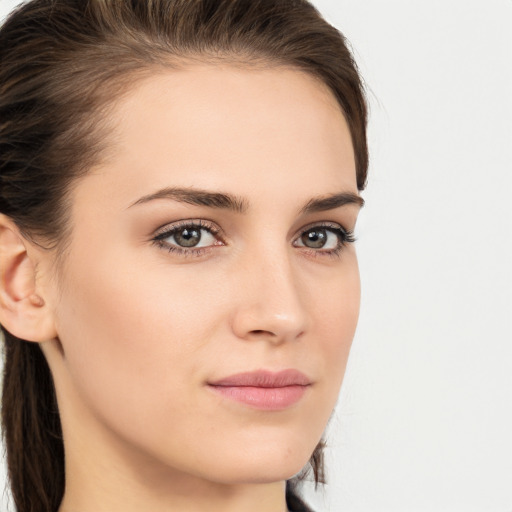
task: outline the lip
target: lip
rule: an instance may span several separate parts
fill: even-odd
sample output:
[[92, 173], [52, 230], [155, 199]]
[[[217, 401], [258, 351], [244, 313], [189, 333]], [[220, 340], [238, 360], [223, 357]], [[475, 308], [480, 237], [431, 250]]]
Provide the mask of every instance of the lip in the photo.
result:
[[282, 410], [290, 407], [300, 400], [312, 383], [308, 377], [299, 371], [294, 369], [282, 370], [284, 371], [275, 372], [264, 370], [236, 374], [208, 383], [208, 387], [225, 398], [242, 403], [256, 409], [269, 411]]

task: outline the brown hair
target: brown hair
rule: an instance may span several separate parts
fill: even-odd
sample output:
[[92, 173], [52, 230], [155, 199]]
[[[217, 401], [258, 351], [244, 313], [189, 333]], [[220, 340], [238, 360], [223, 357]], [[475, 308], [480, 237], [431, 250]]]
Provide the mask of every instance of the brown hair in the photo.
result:
[[[340, 105], [350, 128], [355, 155], [358, 188], [362, 190], [366, 183], [368, 160], [366, 134], [367, 110], [361, 79], [343, 36], [323, 19], [307, 0], [31, 0], [9, 15], [0, 32], [0, 212], [10, 217], [25, 236], [62, 252], [68, 227], [66, 197], [71, 185], [104, 155], [105, 114], [116, 99], [139, 79], [160, 67], [178, 66], [191, 60], [211, 62], [219, 59], [246, 65], [265, 64], [289, 66], [302, 70], [320, 79], [330, 88]], [[56, 398], [50, 371], [38, 344], [18, 339], [2, 328], [5, 344], [2, 407], [2, 422], [12, 494], [18, 512], [56, 512], [64, 492], [64, 447]], [[310, 461], [316, 483], [323, 480], [322, 445], [318, 445]]]

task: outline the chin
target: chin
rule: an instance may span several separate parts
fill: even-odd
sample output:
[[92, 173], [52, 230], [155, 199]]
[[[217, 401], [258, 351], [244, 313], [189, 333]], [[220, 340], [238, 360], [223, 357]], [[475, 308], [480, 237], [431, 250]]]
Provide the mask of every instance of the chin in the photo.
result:
[[268, 453], [268, 449], [263, 448], [260, 453], [255, 454], [252, 450], [245, 453], [245, 457], [234, 460], [230, 458], [224, 460], [222, 465], [217, 462], [211, 473], [213, 481], [230, 485], [239, 484], [262, 484], [287, 480], [295, 476], [300, 473], [309, 461], [313, 451], [305, 451], [302, 447], [297, 449], [275, 450], [271, 453]]

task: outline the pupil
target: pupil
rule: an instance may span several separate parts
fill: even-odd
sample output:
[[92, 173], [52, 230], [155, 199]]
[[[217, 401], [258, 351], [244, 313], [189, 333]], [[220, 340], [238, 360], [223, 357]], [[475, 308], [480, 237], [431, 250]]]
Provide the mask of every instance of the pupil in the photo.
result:
[[325, 229], [316, 229], [307, 232], [303, 234], [302, 238], [302, 242], [303, 242], [305, 246], [312, 248], [322, 248], [325, 244], [327, 240], [327, 234]]
[[175, 233], [174, 238], [178, 245], [185, 247], [192, 247], [198, 244], [201, 238], [200, 230], [192, 228], [185, 228]]

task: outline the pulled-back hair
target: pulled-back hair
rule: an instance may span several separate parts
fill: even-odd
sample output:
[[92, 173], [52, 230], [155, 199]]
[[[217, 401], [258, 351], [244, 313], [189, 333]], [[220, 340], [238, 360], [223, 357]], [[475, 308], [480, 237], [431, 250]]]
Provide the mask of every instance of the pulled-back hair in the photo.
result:
[[[109, 149], [105, 144], [109, 107], [140, 80], [163, 68], [177, 68], [191, 62], [226, 62], [249, 66], [285, 66], [301, 70], [319, 79], [329, 87], [341, 107], [349, 127], [354, 148], [358, 189], [362, 191], [366, 184], [368, 161], [366, 134], [367, 108], [360, 77], [344, 37], [324, 20], [310, 3], [304, 0], [32, 0], [20, 6], [7, 19], [0, 31], [0, 212], [10, 217], [25, 236], [48, 248], [57, 248], [62, 255], [70, 226], [68, 196], [72, 184], [103, 158]], [[2, 423], [12, 495], [18, 512], [57, 512], [64, 492], [64, 449], [57, 403], [51, 373], [38, 344], [18, 339], [2, 328], [5, 344], [2, 407]], [[310, 461], [316, 482], [323, 481], [322, 445], [318, 445]]]

